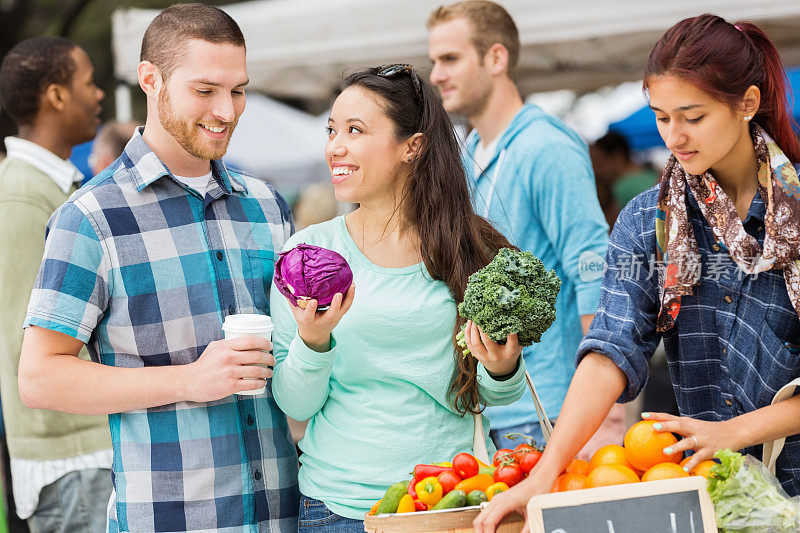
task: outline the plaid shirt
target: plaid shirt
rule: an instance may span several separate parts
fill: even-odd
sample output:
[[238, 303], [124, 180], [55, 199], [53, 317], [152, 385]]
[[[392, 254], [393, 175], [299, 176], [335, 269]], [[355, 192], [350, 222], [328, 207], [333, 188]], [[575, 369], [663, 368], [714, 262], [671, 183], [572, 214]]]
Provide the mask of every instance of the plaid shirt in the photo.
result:
[[[230, 313], [268, 313], [267, 297], [276, 254], [293, 230], [290, 212], [284, 200], [266, 182], [228, 170], [221, 161], [212, 161], [213, 177], [204, 198], [176, 181], [136, 131], [119, 159], [70, 198], [50, 219], [43, 262], [31, 297], [26, 323], [61, 332], [86, 342], [94, 362], [121, 367], [176, 365], [195, 362], [210, 342], [223, 338], [222, 321]], [[117, 504], [109, 512], [122, 531], [296, 531], [298, 514], [297, 457], [286, 423], [267, 386], [266, 396], [233, 396], [209, 403], [186, 402], [109, 415], [114, 455], [113, 476]]]
[[[675, 396], [682, 415], [709, 421], [723, 421], [768, 405], [782, 386], [800, 376], [800, 321], [789, 300], [782, 271], [769, 271], [756, 275], [745, 275], [715, 239], [692, 194], [687, 192], [688, 212], [702, 259], [702, 281], [690, 296], [683, 296], [676, 325], [663, 335]], [[578, 361], [591, 350], [611, 358], [627, 376], [628, 384], [620, 400], [630, 401], [640, 393], [648, 379], [648, 363], [661, 337], [656, 331], [659, 293], [654, 222], [657, 209], [658, 186], [638, 196], [626, 206], [614, 226], [606, 259], [608, 269], [604, 276], [600, 307], [588, 333], [578, 349]], [[800, 435], [787, 438], [785, 447], [777, 462], [777, 476], [788, 494], [800, 494]], [[765, 204], [757, 193], [743, 227], [763, 245]], [[761, 445], [744, 450], [761, 459]]]

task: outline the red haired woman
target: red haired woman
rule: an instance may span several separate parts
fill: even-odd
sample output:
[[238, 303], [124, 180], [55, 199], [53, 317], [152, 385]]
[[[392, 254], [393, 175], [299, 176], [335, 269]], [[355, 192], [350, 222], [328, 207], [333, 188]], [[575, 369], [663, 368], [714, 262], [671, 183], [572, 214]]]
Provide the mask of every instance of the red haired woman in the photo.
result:
[[[553, 435], [542, 458], [527, 480], [493, 499], [491, 506], [475, 520], [476, 531], [492, 530], [504, 515], [515, 509], [522, 511], [530, 496], [548, 491], [562, 470], [600, 424], [614, 402], [633, 400], [643, 388], [648, 376], [648, 362], [659, 340], [663, 339], [681, 417], [649, 412], [641, 416], [657, 421], [656, 430], [672, 432], [683, 438], [664, 450], [664, 457], [680, 452], [694, 452], [685, 469], [689, 470], [724, 447], [762, 456], [762, 444], [785, 437], [785, 446], [777, 461], [776, 475], [789, 495], [800, 494], [800, 395], [771, 405], [777, 391], [800, 376], [800, 164], [800, 146], [794, 133], [786, 99], [787, 81], [777, 51], [759, 27], [743, 21], [734, 25], [712, 14], [682, 20], [666, 32], [652, 50], [646, 66], [644, 85], [661, 135], [672, 154], [659, 184], [631, 201], [621, 213], [612, 232], [600, 308], [578, 352], [579, 363]], [[635, 257], [645, 264], [640, 274], [623, 276], [625, 264]]]

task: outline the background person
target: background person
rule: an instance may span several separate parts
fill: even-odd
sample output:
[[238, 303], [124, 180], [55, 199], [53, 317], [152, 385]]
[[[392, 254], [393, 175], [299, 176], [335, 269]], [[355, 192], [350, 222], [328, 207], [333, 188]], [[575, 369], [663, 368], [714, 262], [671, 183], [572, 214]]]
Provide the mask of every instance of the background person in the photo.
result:
[[[437, 8], [429, 17], [429, 55], [433, 64], [430, 80], [440, 91], [446, 111], [465, 116], [474, 128], [467, 139], [465, 164], [475, 212], [488, 220], [515, 245], [538, 256], [548, 269], [553, 268], [563, 283], [557, 302], [556, 320], [539, 343], [523, 350], [525, 361], [548, 415], [557, 418], [575, 366], [575, 352], [597, 308], [600, 291], [600, 278], [582, 276], [579, 262], [585, 253], [600, 261], [606, 250], [608, 227], [599, 206], [586, 146], [572, 129], [534, 105], [524, 105], [513, 79], [519, 55], [519, 35], [513, 19], [500, 5], [488, 1], [474, 0]], [[525, 395], [522, 400], [508, 406], [487, 408], [486, 413], [492, 423], [493, 439], [498, 447], [513, 448], [516, 443], [502, 437], [505, 433], [521, 433], [534, 436], [541, 445], [543, 441], [531, 395]], [[604, 444], [621, 442], [624, 425], [624, 408], [615, 410], [596, 441], [585, 452], [590, 453]]]
[[604, 205], [607, 220], [612, 227], [620, 210], [633, 198], [656, 184], [658, 180], [658, 175], [653, 169], [634, 162], [631, 158], [629, 145], [625, 137], [615, 132], [608, 132], [589, 147], [590, 155], [594, 172], [599, 189], [602, 183], [609, 189], [610, 195], [607, 209]]
[[[100, 103], [105, 95], [94, 84], [92, 63], [84, 50], [65, 38], [41, 37], [20, 42], [6, 54], [0, 67], [0, 103], [18, 125], [18, 136], [4, 139], [9, 157], [0, 164], [0, 245], [5, 252], [0, 255], [0, 299], [3, 303], [0, 315], [0, 386], [16, 511], [33, 532], [66, 531], [104, 532], [106, 508], [111, 491], [112, 454], [107, 417], [70, 414], [44, 409], [30, 409], [21, 402], [17, 381], [25, 312], [44, 249], [45, 227], [50, 216], [77, 188], [84, 177], [68, 159], [73, 147], [92, 138], [99, 122]], [[88, 353], [83, 349], [79, 356], [88, 359]]]
[[334, 190], [330, 183], [321, 182], [311, 184], [305, 187], [299, 194], [293, 206], [293, 213], [295, 221], [295, 226], [298, 231], [306, 227], [333, 219], [339, 213], [339, 204], [335, 197]]
[[[330, 114], [326, 155], [338, 201], [360, 204], [356, 211], [297, 233], [284, 245], [287, 250], [302, 242], [338, 251], [349, 263], [355, 280], [344, 298], [338, 294], [327, 312], [317, 313], [314, 299], [302, 310], [291, 305], [272, 284], [276, 364], [272, 388], [279, 406], [292, 418], [311, 421], [300, 444], [300, 531], [364, 531], [363, 516], [393, 483], [405, 478], [414, 464], [448, 460], [460, 452], [473, 450], [474, 417], [482, 405], [512, 402], [524, 392], [524, 370], [516, 335], [510, 335], [504, 347], [490, 341], [472, 324], [467, 324], [467, 342], [475, 357], [463, 357], [454, 343], [454, 335], [464, 322], [456, 313], [456, 303], [462, 300], [468, 276], [488, 263], [507, 240], [472, 211], [453, 127], [435, 94], [408, 64], [360, 71], [348, 76]], [[486, 434], [487, 449], [495, 449]]]
[[121, 123], [113, 120], [107, 122], [101, 127], [99, 132], [93, 141], [89, 158], [89, 165], [92, 170], [93, 176], [98, 174], [103, 170], [110, 165], [122, 154], [127, 143], [133, 135], [136, 128], [142, 124], [134, 122], [129, 122]]
[[[222, 320], [231, 313], [269, 313], [266, 291], [272, 275], [274, 258], [293, 228], [287, 203], [264, 181], [228, 170], [221, 161], [245, 104], [244, 88], [248, 81], [244, 38], [236, 22], [220, 9], [200, 4], [176, 4], [158, 14], [145, 32], [138, 74], [148, 105], [146, 128], [137, 130], [116, 162], [94, 178], [55, 213], [49, 223], [44, 256], [28, 310], [19, 381], [21, 395], [28, 406], [89, 414], [109, 414], [114, 457], [114, 496], [109, 509], [111, 531], [191, 531], [296, 530], [298, 509], [297, 458], [286, 423], [269, 392], [258, 396], [236, 396], [236, 392], [262, 388], [274, 362], [267, 339], [249, 336], [223, 341]], [[88, 343], [92, 362], [75, 357], [84, 343]]]
[[[647, 361], [663, 336], [681, 417], [649, 412], [641, 416], [660, 422], [656, 430], [678, 434], [682, 438], [663, 453], [695, 452], [684, 467], [688, 472], [719, 449], [728, 448], [762, 457], [762, 443], [787, 436], [776, 466], [776, 476], [790, 496], [800, 495], [800, 395], [770, 406], [776, 391], [800, 375], [800, 254], [798, 227], [800, 216], [800, 148], [787, 107], [785, 73], [776, 49], [758, 26], [745, 22], [731, 23], [709, 14], [679, 21], [658, 40], [646, 64], [644, 82], [660, 133], [672, 154], [658, 185], [633, 199], [619, 216], [611, 239], [600, 309], [579, 351], [580, 362], [562, 411], [562, 424], [557, 426], [540, 462], [526, 480], [493, 500], [475, 521], [476, 531], [493, 530], [508, 511], [522, 510], [530, 497], [546, 491], [617, 399], [629, 401], [639, 393], [647, 379]], [[649, 257], [660, 249], [667, 252], [666, 275], [657, 275], [655, 261], [646, 261], [639, 276], [620, 276], [619, 260], [630, 256]], [[710, 274], [712, 261], [721, 267], [720, 276]], [[703, 272], [694, 268], [691, 257], [699, 257]]]

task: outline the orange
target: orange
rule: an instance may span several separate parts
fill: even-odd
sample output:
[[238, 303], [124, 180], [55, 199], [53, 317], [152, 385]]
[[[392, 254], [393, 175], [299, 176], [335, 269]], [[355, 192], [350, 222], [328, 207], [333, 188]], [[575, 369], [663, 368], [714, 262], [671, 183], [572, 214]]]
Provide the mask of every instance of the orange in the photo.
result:
[[626, 457], [625, 449], [622, 446], [614, 444], [610, 444], [602, 447], [595, 452], [589, 463], [589, 469], [590, 471], [602, 464], [620, 464], [631, 467]]
[[589, 475], [590, 467], [588, 462], [580, 459], [574, 458], [570, 462], [564, 470], [565, 473], [571, 473], [580, 474], [584, 476]]
[[597, 487], [638, 482], [639, 478], [633, 470], [625, 465], [615, 464], [600, 465], [591, 471], [588, 477], [587, 487]]
[[676, 478], [689, 477], [689, 473], [683, 470], [681, 466], [672, 462], [664, 462], [653, 466], [642, 476], [641, 481], [650, 481]]
[[560, 492], [583, 489], [587, 487], [588, 480], [586, 475], [576, 473], [568, 472], [559, 476], [553, 488], [553, 492]]
[[[696, 466], [690, 473], [691, 475], [696, 476], [700, 476], [704, 477], [708, 479], [711, 475], [711, 468], [717, 463], [712, 460], [704, 460]], [[680, 462], [680, 466], [684, 466], [689, 462], [690, 457], [688, 457]]]
[[696, 475], [704, 477], [707, 479], [712, 476], [711, 471], [712, 467], [718, 463], [712, 460], [704, 460], [691, 471], [691, 475]]
[[664, 448], [674, 445], [678, 441], [672, 433], [655, 431], [652, 426], [657, 422], [649, 420], [643, 420], [630, 427], [624, 438], [624, 446], [627, 460], [635, 469], [646, 471], [657, 464], [664, 462], [678, 463], [681, 459], [682, 453], [678, 452], [668, 456], [663, 453]]

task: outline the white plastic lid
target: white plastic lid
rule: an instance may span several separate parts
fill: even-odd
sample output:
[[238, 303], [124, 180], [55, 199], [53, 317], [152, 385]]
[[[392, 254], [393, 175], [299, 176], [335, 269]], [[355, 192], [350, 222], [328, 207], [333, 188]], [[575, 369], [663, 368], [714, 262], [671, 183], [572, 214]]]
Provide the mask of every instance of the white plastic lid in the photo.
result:
[[246, 314], [233, 314], [226, 317], [223, 324], [223, 330], [227, 330], [241, 332], [251, 332], [255, 333], [273, 330], [273, 325], [270, 316], [257, 314]]

